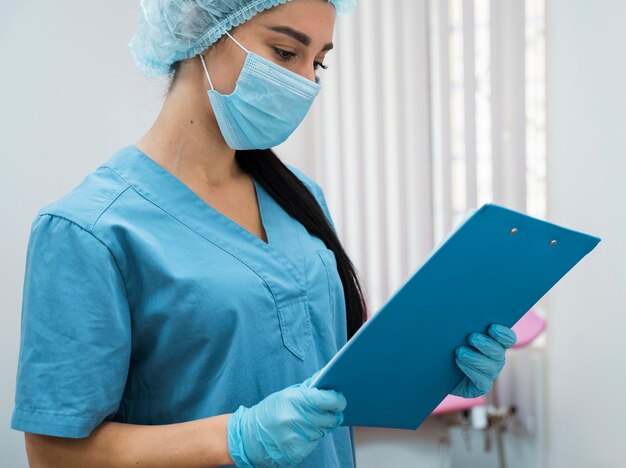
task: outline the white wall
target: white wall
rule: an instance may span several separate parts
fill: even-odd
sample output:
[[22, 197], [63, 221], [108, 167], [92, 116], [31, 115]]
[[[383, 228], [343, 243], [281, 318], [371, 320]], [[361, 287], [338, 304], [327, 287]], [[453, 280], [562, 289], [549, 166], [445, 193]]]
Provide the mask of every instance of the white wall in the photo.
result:
[[0, 233], [2, 267], [0, 274], [0, 339], [1, 347], [0, 372], [4, 383], [0, 386], [0, 465], [14, 467], [27, 466], [22, 433], [9, 428], [13, 403], [19, 342], [21, 300], [27, 242], [31, 222], [39, 208], [66, 193], [117, 149], [138, 139], [149, 126], [160, 107], [164, 84], [144, 79], [136, 70], [126, 46], [134, 30], [138, 3], [121, 0], [102, 2], [29, 0], [20, 2], [0, 2], [0, 211], [2, 226]]
[[553, 220], [595, 234], [603, 239], [591, 256], [580, 263], [553, 291], [550, 298], [548, 379], [549, 453], [549, 468], [616, 468], [626, 466], [626, 445], [624, 441], [626, 414], [626, 355], [624, 348], [626, 325], [626, 184], [626, 89], [626, 3], [622, 0], [548, 0], [547, 23], [548, 39], [548, 161], [549, 217]]

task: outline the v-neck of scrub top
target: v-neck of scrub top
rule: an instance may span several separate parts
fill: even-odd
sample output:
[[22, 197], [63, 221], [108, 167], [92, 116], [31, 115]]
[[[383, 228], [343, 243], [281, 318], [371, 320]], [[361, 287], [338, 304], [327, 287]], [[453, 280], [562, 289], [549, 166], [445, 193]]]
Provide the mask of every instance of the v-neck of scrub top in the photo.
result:
[[268, 239], [267, 243], [207, 203], [188, 186], [161, 165], [133, 145], [129, 145], [112, 156], [103, 166], [115, 171], [131, 185], [136, 191], [193, 231], [230, 254], [245, 264], [266, 282], [279, 306], [308, 300], [305, 280], [304, 259], [300, 237], [306, 229], [285, 211], [263, 188], [252, 176], [262, 223]]

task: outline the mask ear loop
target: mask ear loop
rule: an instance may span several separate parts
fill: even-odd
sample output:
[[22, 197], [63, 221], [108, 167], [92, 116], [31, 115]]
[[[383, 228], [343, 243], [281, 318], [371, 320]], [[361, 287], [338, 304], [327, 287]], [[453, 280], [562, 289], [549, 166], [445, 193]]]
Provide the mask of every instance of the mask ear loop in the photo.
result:
[[227, 31], [225, 31], [225, 35], [226, 34], [241, 48], [246, 52], [249, 53], [249, 51], [242, 45]]
[[[214, 90], [214, 87], [209, 74], [202, 54], [199, 54], [201, 62], [208, 80], [211, 86], [211, 89]], [[225, 31], [225, 34], [229, 36], [235, 43], [247, 53], [249, 53], [249, 51], [242, 45], [227, 31]]]
[[211, 86], [211, 89], [214, 90], [214, 87], [209, 74], [205, 63], [204, 58], [202, 54], [199, 54], [200, 59], [206, 75], [209, 82]]

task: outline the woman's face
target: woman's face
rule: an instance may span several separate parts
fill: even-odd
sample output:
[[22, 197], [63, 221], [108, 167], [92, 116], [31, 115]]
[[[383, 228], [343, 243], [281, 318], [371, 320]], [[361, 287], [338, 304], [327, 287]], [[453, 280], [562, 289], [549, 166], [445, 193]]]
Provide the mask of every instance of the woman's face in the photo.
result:
[[[292, 0], [260, 13], [229, 32], [243, 47], [313, 81], [323, 65], [326, 54], [332, 47], [332, 41], [335, 19], [335, 7], [326, 0]], [[220, 40], [206, 51], [205, 58], [210, 77], [217, 91], [224, 94], [230, 94], [234, 89], [247, 53], [225, 34]]]

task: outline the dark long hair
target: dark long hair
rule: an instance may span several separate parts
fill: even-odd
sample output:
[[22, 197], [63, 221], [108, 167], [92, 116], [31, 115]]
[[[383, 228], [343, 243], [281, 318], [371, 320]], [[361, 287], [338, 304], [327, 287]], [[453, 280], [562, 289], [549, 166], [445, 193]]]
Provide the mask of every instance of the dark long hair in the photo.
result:
[[[328, 249], [332, 250], [336, 258], [339, 275], [341, 279], [344, 291], [346, 309], [347, 337], [348, 341], [367, 320], [367, 306], [355, 267], [347, 255], [318, 202], [314, 196], [299, 178], [289, 169], [271, 149], [262, 150], [237, 150], [235, 156], [240, 167], [258, 181], [262, 186], [280, 205], [286, 212], [300, 222], [307, 230], [311, 234], [322, 240]], [[177, 61], [170, 68], [170, 79], [165, 95], [169, 92], [181, 62]]]
[[315, 197], [307, 187], [280, 159], [270, 148], [263, 150], [237, 150], [235, 156], [240, 166], [249, 174], [254, 177], [285, 211], [299, 221], [307, 230], [311, 234], [321, 239], [328, 249], [332, 250], [336, 256], [338, 270], [343, 286], [346, 304], [347, 340], [351, 338], [367, 319], [367, 310], [366, 303], [356, 271]]

